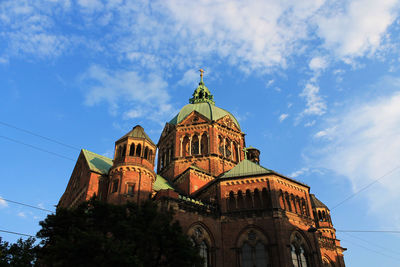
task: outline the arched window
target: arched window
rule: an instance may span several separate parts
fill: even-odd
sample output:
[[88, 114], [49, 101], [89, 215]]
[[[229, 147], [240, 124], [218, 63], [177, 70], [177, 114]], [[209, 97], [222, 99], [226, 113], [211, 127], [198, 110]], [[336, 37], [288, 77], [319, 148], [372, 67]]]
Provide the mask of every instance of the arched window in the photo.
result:
[[225, 144], [225, 157], [230, 159], [232, 154], [231, 149], [231, 141], [228, 139], [226, 139]]
[[292, 209], [290, 201], [290, 196], [286, 193], [285, 197], [286, 201], [286, 205], [288, 210], [291, 211], [292, 211]]
[[218, 136], [218, 143], [219, 143], [218, 147], [218, 151], [221, 156], [225, 156], [224, 149], [224, 142], [222, 136]]
[[144, 152], [144, 158], [147, 159], [148, 159], [148, 152], [149, 150], [147, 146], [146, 145]]
[[291, 256], [292, 262], [294, 267], [307, 267], [311, 266], [310, 262], [306, 248], [306, 243], [303, 237], [298, 233], [294, 233], [291, 238], [291, 246], [290, 244]]
[[133, 142], [130, 146], [129, 156], [134, 156], [135, 152], [135, 145]]
[[318, 212], [318, 220], [321, 221], [322, 221], [322, 215], [320, 209]]
[[190, 228], [188, 232], [188, 236], [190, 236], [194, 246], [198, 248], [199, 254], [200, 256], [203, 260], [203, 265], [201, 266], [208, 267], [212, 266], [211, 248], [213, 243], [211, 237], [209, 233], [203, 226], [204, 225], [195, 225]]
[[122, 156], [125, 157], [126, 153], [127, 146], [125, 145], [127, 144], [124, 144], [122, 150]]
[[231, 190], [229, 194], [228, 209], [231, 210], [235, 210], [236, 208], [236, 200], [235, 198], [233, 190], [232, 192]]
[[136, 150], [136, 156], [139, 157], [141, 156], [141, 144], [138, 144]]
[[206, 267], [210, 266], [209, 263], [210, 259], [209, 258], [209, 250], [207, 245], [204, 240], [200, 243], [199, 248], [199, 252], [200, 256], [203, 260], [203, 266]]
[[255, 189], [254, 192], [254, 207], [258, 209], [262, 207], [262, 204], [259, 190], [257, 189]]
[[208, 138], [206, 133], [202, 133], [204, 134], [201, 137], [201, 154], [204, 155], [208, 154]]
[[152, 161], [153, 159], [153, 152], [150, 148], [149, 153], [149, 160]]
[[245, 267], [253, 267], [252, 253], [252, 249], [251, 246], [246, 243], [244, 243], [242, 247], [242, 266]]
[[322, 217], [323, 221], [326, 221], [326, 216], [325, 211], [322, 211]]
[[233, 161], [238, 162], [238, 148], [236, 142], [233, 142], [233, 152], [232, 150], [233, 156]]
[[245, 201], [246, 205], [246, 208], [251, 209], [253, 208], [253, 201], [252, 197], [251, 192], [248, 188], [246, 191]]
[[266, 188], [263, 188], [262, 191], [262, 199], [264, 208], [270, 208], [271, 206], [271, 204], [268, 192]]
[[199, 137], [196, 135], [195, 134], [192, 138], [192, 155], [198, 155], [200, 153], [199, 148]]
[[272, 267], [271, 262], [267, 248], [268, 241], [263, 234], [259, 231], [255, 229], [250, 229], [242, 234], [239, 238], [239, 258], [241, 267]]
[[190, 146], [190, 141], [188, 136], [185, 136], [183, 140], [182, 147], [182, 156], [184, 157], [189, 156], [189, 151], [190, 149], [189, 144]]
[[244, 198], [243, 194], [241, 190], [239, 190], [237, 194], [237, 197], [238, 209], [244, 209], [245, 207]]
[[122, 151], [120, 150], [122, 150], [120, 145], [117, 149], [116, 156], [117, 157], [121, 157]]

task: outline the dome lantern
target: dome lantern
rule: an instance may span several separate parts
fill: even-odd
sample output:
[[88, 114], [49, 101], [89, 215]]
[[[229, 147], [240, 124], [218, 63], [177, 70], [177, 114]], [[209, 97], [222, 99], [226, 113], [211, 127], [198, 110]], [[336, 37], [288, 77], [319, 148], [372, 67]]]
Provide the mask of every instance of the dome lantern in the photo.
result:
[[201, 103], [209, 103], [213, 105], [215, 105], [215, 103], [212, 95], [209, 90], [205, 85], [203, 81], [203, 76], [204, 70], [202, 69], [200, 69], [200, 80], [199, 85], [195, 90], [192, 96], [194, 96], [188, 100], [190, 104]]

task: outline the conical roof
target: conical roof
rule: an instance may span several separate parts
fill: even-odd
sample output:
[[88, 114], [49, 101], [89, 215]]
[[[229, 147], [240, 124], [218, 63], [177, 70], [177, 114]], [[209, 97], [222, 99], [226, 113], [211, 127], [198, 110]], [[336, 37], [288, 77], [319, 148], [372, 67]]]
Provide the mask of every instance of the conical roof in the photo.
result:
[[127, 137], [132, 137], [141, 139], [145, 139], [152, 143], [154, 146], [155, 144], [145, 132], [143, 128], [139, 125], [136, 125], [133, 129], [122, 137], [116, 142], [118, 142]]
[[310, 194], [310, 198], [312, 207], [315, 208], [323, 208], [328, 209], [328, 207], [322, 202], [317, 198], [316, 197], [314, 194]]

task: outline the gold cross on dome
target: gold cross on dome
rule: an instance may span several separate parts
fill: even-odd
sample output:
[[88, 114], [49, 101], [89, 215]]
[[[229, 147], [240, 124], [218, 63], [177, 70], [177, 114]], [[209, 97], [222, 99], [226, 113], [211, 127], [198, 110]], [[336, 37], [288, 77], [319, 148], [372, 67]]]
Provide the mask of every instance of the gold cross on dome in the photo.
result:
[[203, 82], [203, 75], [204, 71], [205, 70], [201, 69], [198, 71], [200, 72], [201, 82]]

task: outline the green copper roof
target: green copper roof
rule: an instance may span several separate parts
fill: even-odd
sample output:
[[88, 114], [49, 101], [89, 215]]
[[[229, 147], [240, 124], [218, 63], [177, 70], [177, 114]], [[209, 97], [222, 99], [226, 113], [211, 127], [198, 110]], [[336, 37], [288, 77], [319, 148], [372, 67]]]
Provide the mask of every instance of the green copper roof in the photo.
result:
[[228, 115], [240, 130], [240, 126], [238, 122], [234, 116], [229, 112], [225, 110], [207, 102], [204, 103], [188, 104], [184, 106], [181, 110], [169, 123], [175, 125], [183, 121], [188, 115], [194, 111], [196, 111], [207, 118], [212, 121], [215, 121], [227, 115]]
[[158, 191], [164, 189], [170, 189], [174, 190], [174, 188], [170, 185], [166, 179], [159, 175], [157, 175], [156, 180], [153, 185], [153, 189], [156, 191]]
[[113, 164], [113, 160], [107, 157], [96, 154], [85, 149], [82, 149], [82, 152], [89, 166], [90, 170], [99, 173], [103, 174], [107, 174], [109, 170], [112, 166]]
[[238, 164], [233, 168], [227, 172], [223, 174], [220, 178], [229, 178], [247, 176], [257, 175], [268, 174], [274, 173], [274, 172], [259, 165], [249, 160], [245, 159]]
[[310, 198], [311, 202], [313, 208], [324, 208], [328, 209], [328, 207], [318, 199], [316, 197], [314, 194], [310, 194]]
[[142, 138], [147, 140], [153, 144], [154, 145], [155, 145], [153, 141], [150, 138], [145, 132], [144, 130], [140, 125], [136, 125], [133, 129], [118, 140], [117, 142], [124, 138], [129, 137]]
[[209, 103], [214, 105], [215, 103], [213, 99], [213, 95], [211, 94], [209, 90], [205, 85], [202, 79], [202, 77], [198, 87], [195, 90], [192, 96], [194, 96], [193, 97], [189, 99], [189, 103], [193, 104], [198, 103]]

